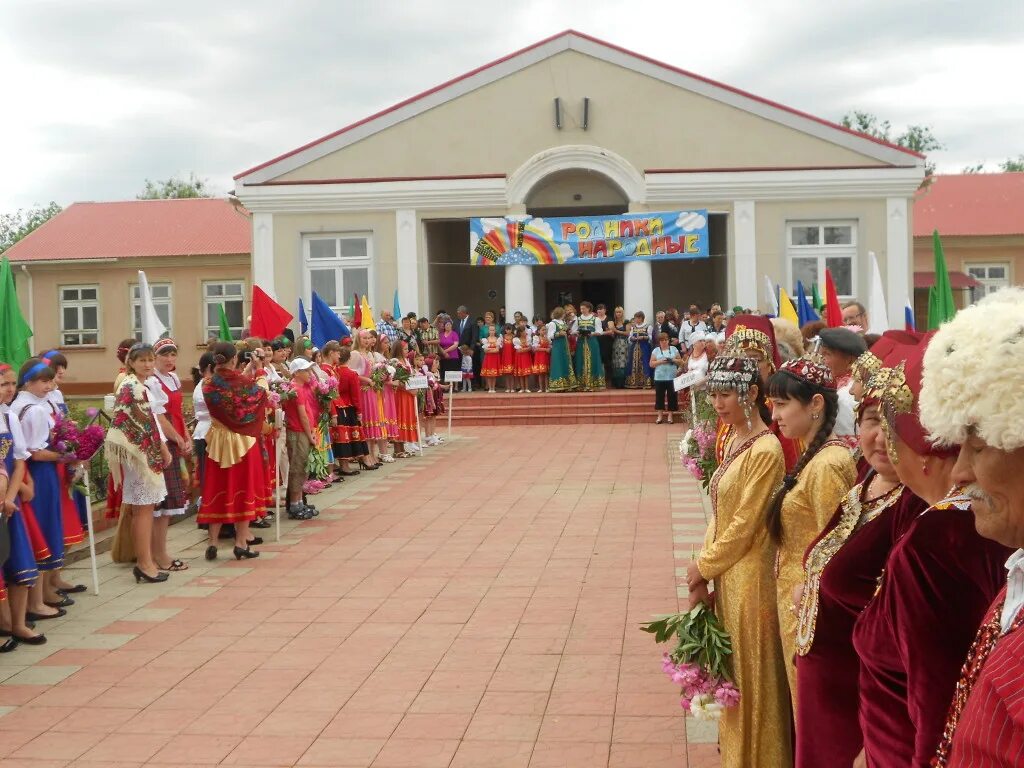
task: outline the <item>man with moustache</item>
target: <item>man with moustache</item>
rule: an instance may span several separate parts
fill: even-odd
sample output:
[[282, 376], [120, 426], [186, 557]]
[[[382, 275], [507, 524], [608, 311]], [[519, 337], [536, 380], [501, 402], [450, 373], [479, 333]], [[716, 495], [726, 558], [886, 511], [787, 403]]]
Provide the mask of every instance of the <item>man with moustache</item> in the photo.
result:
[[[939, 328], [925, 355], [920, 407], [922, 423], [936, 440], [961, 447], [952, 479], [966, 487], [972, 501], [977, 531], [984, 537], [1017, 549], [1005, 563], [1009, 578], [982, 623], [961, 674], [934, 765], [982, 768], [1021, 765], [1024, 760], [1024, 290], [1017, 288], [995, 292]], [[984, 341], [977, 338], [978, 327], [988, 328]]]

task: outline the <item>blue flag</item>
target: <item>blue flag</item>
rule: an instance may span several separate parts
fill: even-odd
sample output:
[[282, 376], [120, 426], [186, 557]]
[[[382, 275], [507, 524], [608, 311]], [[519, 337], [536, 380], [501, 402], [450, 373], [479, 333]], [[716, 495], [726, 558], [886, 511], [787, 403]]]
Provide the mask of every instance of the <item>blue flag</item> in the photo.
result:
[[299, 298], [298, 317], [300, 325], [300, 331], [303, 335], [308, 333], [308, 322], [302, 298], [300, 296]]
[[312, 298], [312, 309], [311, 313], [312, 329], [311, 340], [316, 347], [321, 347], [331, 340], [339, 340], [351, 334], [344, 322], [338, 317], [326, 302], [313, 291]]
[[819, 314], [817, 314], [808, 300], [802, 281], [798, 281], [797, 288], [797, 309], [799, 324], [802, 328], [807, 323], [820, 320]]
[[393, 316], [394, 320], [400, 322], [402, 315], [400, 307], [399, 296], [399, 292], [397, 287], [394, 292], [393, 305]]

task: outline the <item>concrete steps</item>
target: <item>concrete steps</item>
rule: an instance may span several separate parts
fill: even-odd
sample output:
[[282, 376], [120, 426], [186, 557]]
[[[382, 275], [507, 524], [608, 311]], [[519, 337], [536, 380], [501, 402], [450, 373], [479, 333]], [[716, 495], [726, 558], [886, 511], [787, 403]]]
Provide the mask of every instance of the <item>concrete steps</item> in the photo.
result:
[[647, 423], [655, 419], [653, 390], [611, 390], [597, 393], [490, 393], [484, 392], [456, 393], [452, 419], [453, 425], [468, 426], [514, 426], [576, 424]]

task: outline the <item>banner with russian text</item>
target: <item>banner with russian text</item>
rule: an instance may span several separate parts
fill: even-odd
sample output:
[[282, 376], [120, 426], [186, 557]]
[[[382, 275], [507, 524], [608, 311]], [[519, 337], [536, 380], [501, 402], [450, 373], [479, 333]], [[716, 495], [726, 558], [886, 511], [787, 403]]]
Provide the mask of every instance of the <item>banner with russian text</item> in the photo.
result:
[[573, 265], [641, 260], [690, 259], [709, 258], [707, 210], [627, 214], [616, 216], [588, 216], [547, 218], [517, 216], [470, 219], [470, 264], [483, 266], [564, 264]]

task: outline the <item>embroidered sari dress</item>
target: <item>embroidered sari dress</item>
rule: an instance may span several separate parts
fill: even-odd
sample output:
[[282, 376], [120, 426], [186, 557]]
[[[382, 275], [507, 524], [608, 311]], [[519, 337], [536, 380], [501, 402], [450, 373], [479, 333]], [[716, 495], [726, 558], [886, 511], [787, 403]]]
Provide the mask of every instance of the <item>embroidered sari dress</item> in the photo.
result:
[[[34, 543], [26, 523], [26, 514], [19, 504], [14, 513], [7, 521], [10, 544], [10, 551], [6, 561], [2, 563], [3, 578], [9, 585], [32, 586], [38, 577], [37, 554], [44, 560], [49, 555], [40, 531], [35, 526]], [[5, 469], [9, 478], [13, 476], [16, 461], [28, 458], [20, 428], [16, 418], [7, 410], [7, 406], [0, 406], [0, 463]]]
[[797, 685], [795, 664], [797, 619], [792, 611], [794, 587], [804, 582], [804, 556], [809, 546], [816, 539], [832, 517], [837, 506], [855, 483], [855, 465], [848, 449], [839, 440], [829, 440], [806, 465], [801, 472], [794, 487], [786, 495], [781, 510], [783, 539], [776, 551], [776, 595], [783, 654], [793, 706], [793, 712], [797, 711]]
[[650, 366], [651, 348], [651, 338], [649, 326], [632, 326], [628, 337], [627, 372], [625, 387], [632, 389], [649, 389], [651, 385], [652, 372]]
[[868, 765], [872, 768], [927, 767], [938, 747], [961, 669], [979, 625], [1006, 578], [1004, 564], [1011, 550], [977, 534], [969, 497], [955, 492], [917, 517], [889, 553], [878, 590], [856, 621], [853, 637], [855, 651], [860, 659], [859, 716]]
[[732, 640], [732, 671], [741, 695], [738, 706], [724, 710], [718, 727], [723, 768], [789, 768], [792, 764], [790, 704], [779, 636], [773, 573], [773, 550], [764, 524], [767, 507], [784, 474], [782, 452], [775, 437], [766, 432], [752, 437], [725, 460], [711, 478], [710, 491], [713, 515], [697, 565], [703, 577], [715, 582], [715, 611]]
[[856, 619], [872, 597], [892, 545], [927, 505], [901, 484], [875, 499], [864, 500], [868, 481], [852, 487], [821, 536], [809, 549], [805, 563], [805, 584], [798, 613], [797, 660], [796, 767], [850, 766], [864, 745], [857, 717], [859, 661], [851, 639]]
[[252, 379], [232, 369], [216, 372], [210, 381], [203, 384], [203, 395], [211, 415], [211, 426], [207, 436], [207, 456], [202, 501], [197, 518], [199, 524], [234, 523], [254, 520], [273, 500], [266, 498], [262, 430], [265, 418], [267, 393]]
[[601, 332], [600, 324], [596, 316], [592, 315], [588, 317], [582, 315], [577, 318], [576, 327], [579, 337], [575, 354], [575, 370], [579, 391], [598, 391], [605, 389], [605, 377], [597, 334]]
[[[31, 502], [23, 502], [23, 506], [34, 519], [45, 541], [48, 557], [36, 560], [39, 571], [55, 570], [63, 567], [65, 549], [61, 500], [62, 492], [55, 461], [38, 461], [29, 457], [25, 464], [34, 485], [34, 496]], [[25, 440], [26, 449], [29, 453], [39, 450], [49, 450], [53, 420], [53, 411], [46, 399], [36, 397], [26, 391], [21, 391], [9, 408], [20, 423]]]
[[554, 320], [549, 326], [549, 335], [551, 339], [551, 352], [548, 390], [552, 392], [564, 392], [575, 391], [578, 385], [569, 352], [569, 345], [567, 335], [567, 327], [563, 320]]
[[626, 376], [628, 359], [629, 343], [626, 336], [621, 334], [625, 333], [627, 325], [624, 323], [614, 325], [616, 333], [612, 340], [611, 357], [612, 378], [614, 385], [618, 388], [623, 388]]
[[497, 338], [492, 341], [485, 337], [482, 341], [483, 358], [481, 368], [481, 377], [494, 378], [500, 375], [501, 365], [501, 340]]
[[[396, 403], [398, 436], [397, 440], [404, 443], [418, 443], [419, 437], [417, 426], [417, 395], [415, 391], [411, 391], [397, 385], [394, 392]], [[412, 374], [411, 367], [405, 363], [404, 367]]]

